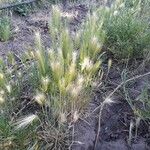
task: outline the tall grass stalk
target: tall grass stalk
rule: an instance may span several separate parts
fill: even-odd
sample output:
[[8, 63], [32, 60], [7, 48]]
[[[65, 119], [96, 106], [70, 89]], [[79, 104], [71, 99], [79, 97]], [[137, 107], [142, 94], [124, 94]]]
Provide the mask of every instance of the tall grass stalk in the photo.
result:
[[0, 41], [6, 41], [10, 39], [11, 33], [11, 26], [10, 19], [7, 17], [3, 17], [1, 18], [0, 19]]

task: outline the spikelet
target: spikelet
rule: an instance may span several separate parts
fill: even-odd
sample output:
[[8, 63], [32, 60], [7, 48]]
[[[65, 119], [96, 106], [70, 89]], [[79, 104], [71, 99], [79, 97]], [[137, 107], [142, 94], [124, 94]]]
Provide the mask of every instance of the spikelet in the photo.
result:
[[42, 77], [41, 82], [41, 86], [43, 87], [41, 87], [44, 92], [46, 92], [48, 89], [49, 83], [50, 81], [48, 77]]
[[11, 94], [11, 85], [7, 84], [6, 87], [6, 88], [9, 94], [10, 92]]
[[0, 95], [0, 105], [4, 103], [5, 101], [4, 96]]
[[20, 119], [16, 122], [14, 123], [15, 129], [16, 130], [22, 129], [28, 126], [34, 122], [32, 121], [38, 120], [38, 116], [34, 114], [31, 115], [23, 117], [25, 118]]
[[3, 80], [4, 78], [4, 74], [2, 73], [0, 73], [0, 80]]
[[60, 121], [61, 123], [65, 123], [67, 121], [66, 114], [64, 113], [60, 113]]
[[37, 103], [42, 106], [43, 105], [44, 105], [46, 101], [46, 97], [44, 93], [38, 92], [37, 93], [37, 94], [34, 98]]
[[110, 104], [115, 102], [111, 99], [113, 98], [106, 98], [104, 101], [105, 104]]
[[79, 115], [78, 111], [75, 111], [73, 115], [73, 121], [74, 123], [78, 121], [79, 117]]

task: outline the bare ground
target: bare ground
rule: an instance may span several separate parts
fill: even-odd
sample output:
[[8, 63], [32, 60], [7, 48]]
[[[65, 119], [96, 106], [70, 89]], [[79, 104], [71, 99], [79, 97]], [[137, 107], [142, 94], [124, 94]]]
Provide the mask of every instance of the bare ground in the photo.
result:
[[[99, 135], [98, 142], [95, 147], [96, 137], [98, 133], [97, 128], [98, 130], [98, 124], [99, 110], [92, 113], [95, 109], [99, 107], [104, 100], [105, 97], [112, 91], [121, 83], [121, 72], [116, 69], [112, 68], [109, 74], [107, 84], [101, 87], [96, 91], [96, 95], [89, 107], [89, 114], [92, 114], [85, 120], [88, 122], [82, 121], [76, 125], [76, 137], [75, 141], [79, 141], [82, 143], [74, 143], [74, 150], [150, 150], [150, 139], [149, 120], [141, 120], [139, 125], [137, 129], [137, 137], [135, 137], [135, 126], [132, 131], [132, 137], [130, 146], [129, 144], [129, 130], [131, 121], [135, 122], [136, 117], [133, 112], [129, 104], [125, 98], [122, 88], [115, 93], [112, 97], [113, 103], [109, 105], [105, 105], [105, 106], [102, 112], [100, 130]], [[150, 75], [143, 78], [136, 80], [130, 84], [126, 85], [129, 92], [130, 97], [136, 105], [137, 102], [136, 99], [137, 99], [146, 85], [147, 85], [150, 95]], [[144, 72], [150, 71], [150, 68], [148, 68], [143, 71], [138, 73], [144, 74]]]

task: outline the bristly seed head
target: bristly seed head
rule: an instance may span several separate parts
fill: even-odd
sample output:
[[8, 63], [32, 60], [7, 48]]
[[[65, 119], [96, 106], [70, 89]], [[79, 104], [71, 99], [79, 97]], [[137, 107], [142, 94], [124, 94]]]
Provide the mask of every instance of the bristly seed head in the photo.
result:
[[3, 104], [5, 101], [4, 97], [1, 95], [0, 96], [0, 104]]
[[36, 102], [40, 105], [44, 105], [46, 101], [46, 98], [44, 93], [38, 92], [36, 96], [34, 98]]
[[48, 88], [48, 87], [50, 81], [48, 77], [42, 77], [41, 81], [42, 85], [42, 89], [46, 92]]
[[65, 113], [61, 113], [60, 116], [60, 121], [61, 123], [65, 123], [67, 121], [66, 114]]
[[4, 90], [0, 90], [0, 95], [2, 95], [2, 97], [5, 93], [5, 91]]
[[72, 55], [72, 61], [74, 65], [77, 59], [77, 54], [78, 54], [75, 50]]
[[118, 15], [118, 11], [116, 11], [118, 10], [114, 11], [113, 15], [116, 16]]
[[119, 8], [124, 8], [125, 7], [125, 3], [121, 3], [123, 4], [120, 4]]
[[8, 93], [11, 93], [11, 85], [6, 85], [6, 90], [7, 88]]
[[1, 72], [0, 74], [0, 78], [1, 80], [5, 77], [4, 76]]
[[27, 116], [22, 119], [21, 119], [17, 122], [13, 124], [16, 125], [15, 129], [17, 130], [23, 128], [24, 128], [31, 124], [31, 122], [32, 124], [34, 120], [38, 120], [38, 116], [34, 114]]
[[90, 61], [89, 57], [85, 57], [82, 64], [81, 65], [81, 70], [83, 71], [85, 69], [91, 68], [93, 64], [91, 60]]
[[106, 98], [104, 101], [105, 105], [106, 104], [116, 103], [110, 98]]
[[78, 111], [75, 111], [73, 115], [73, 122], [77, 122], [79, 118], [79, 114]]
[[52, 10], [55, 12], [61, 13], [61, 11], [59, 7], [55, 5], [52, 5]]

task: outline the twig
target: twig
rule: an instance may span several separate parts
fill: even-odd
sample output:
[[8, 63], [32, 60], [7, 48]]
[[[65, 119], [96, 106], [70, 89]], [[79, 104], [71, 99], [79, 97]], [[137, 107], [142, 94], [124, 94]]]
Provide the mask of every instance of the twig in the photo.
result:
[[[150, 72], [148, 72], [142, 75], [138, 75], [123, 82], [117, 86], [114, 90], [115, 91], [112, 91], [106, 99], [110, 98], [118, 89], [122, 87], [122, 85], [126, 84], [126, 83], [131, 81], [134, 80], [135, 80], [142, 77], [150, 75]], [[101, 106], [101, 105], [97, 107], [91, 112], [93, 113], [98, 110]]]
[[147, 73], [140, 75], [138, 75], [127, 80], [123, 82], [115, 88], [113, 92], [109, 94], [110, 95], [106, 98], [110, 98], [120, 87], [128, 82], [130, 82], [130, 81], [138, 79], [142, 77], [150, 75], [150, 72], [147, 72]]
[[101, 123], [101, 121], [102, 111], [105, 104], [104, 102], [100, 105], [101, 107], [100, 108], [98, 122], [98, 127], [97, 131], [96, 140], [94, 146], [94, 150], [96, 149], [97, 144], [100, 132], [101, 125], [100, 127]]
[[28, 1], [18, 2], [20, 3], [15, 3], [7, 4], [0, 6], [0, 10], [6, 9], [14, 7], [21, 5], [27, 4], [38, 1], [39, 0], [26, 0]]
[[98, 109], [100, 109], [99, 113], [98, 128], [97, 132], [96, 139], [94, 147], [95, 150], [97, 145], [97, 144], [100, 132], [101, 125], [101, 121], [102, 111], [105, 105], [106, 103], [107, 105], [106, 100], [111, 98], [114, 93], [120, 88], [122, 87], [120, 86], [122, 86], [128, 82], [130, 82], [130, 81], [138, 79], [143, 77], [146, 76], [150, 75], [150, 72], [147, 72], [147, 73], [140, 75], [138, 75], [127, 80], [118, 85], [108, 96], [102, 103], [102, 104], [95, 109], [94, 110], [92, 113], [96, 111]]

